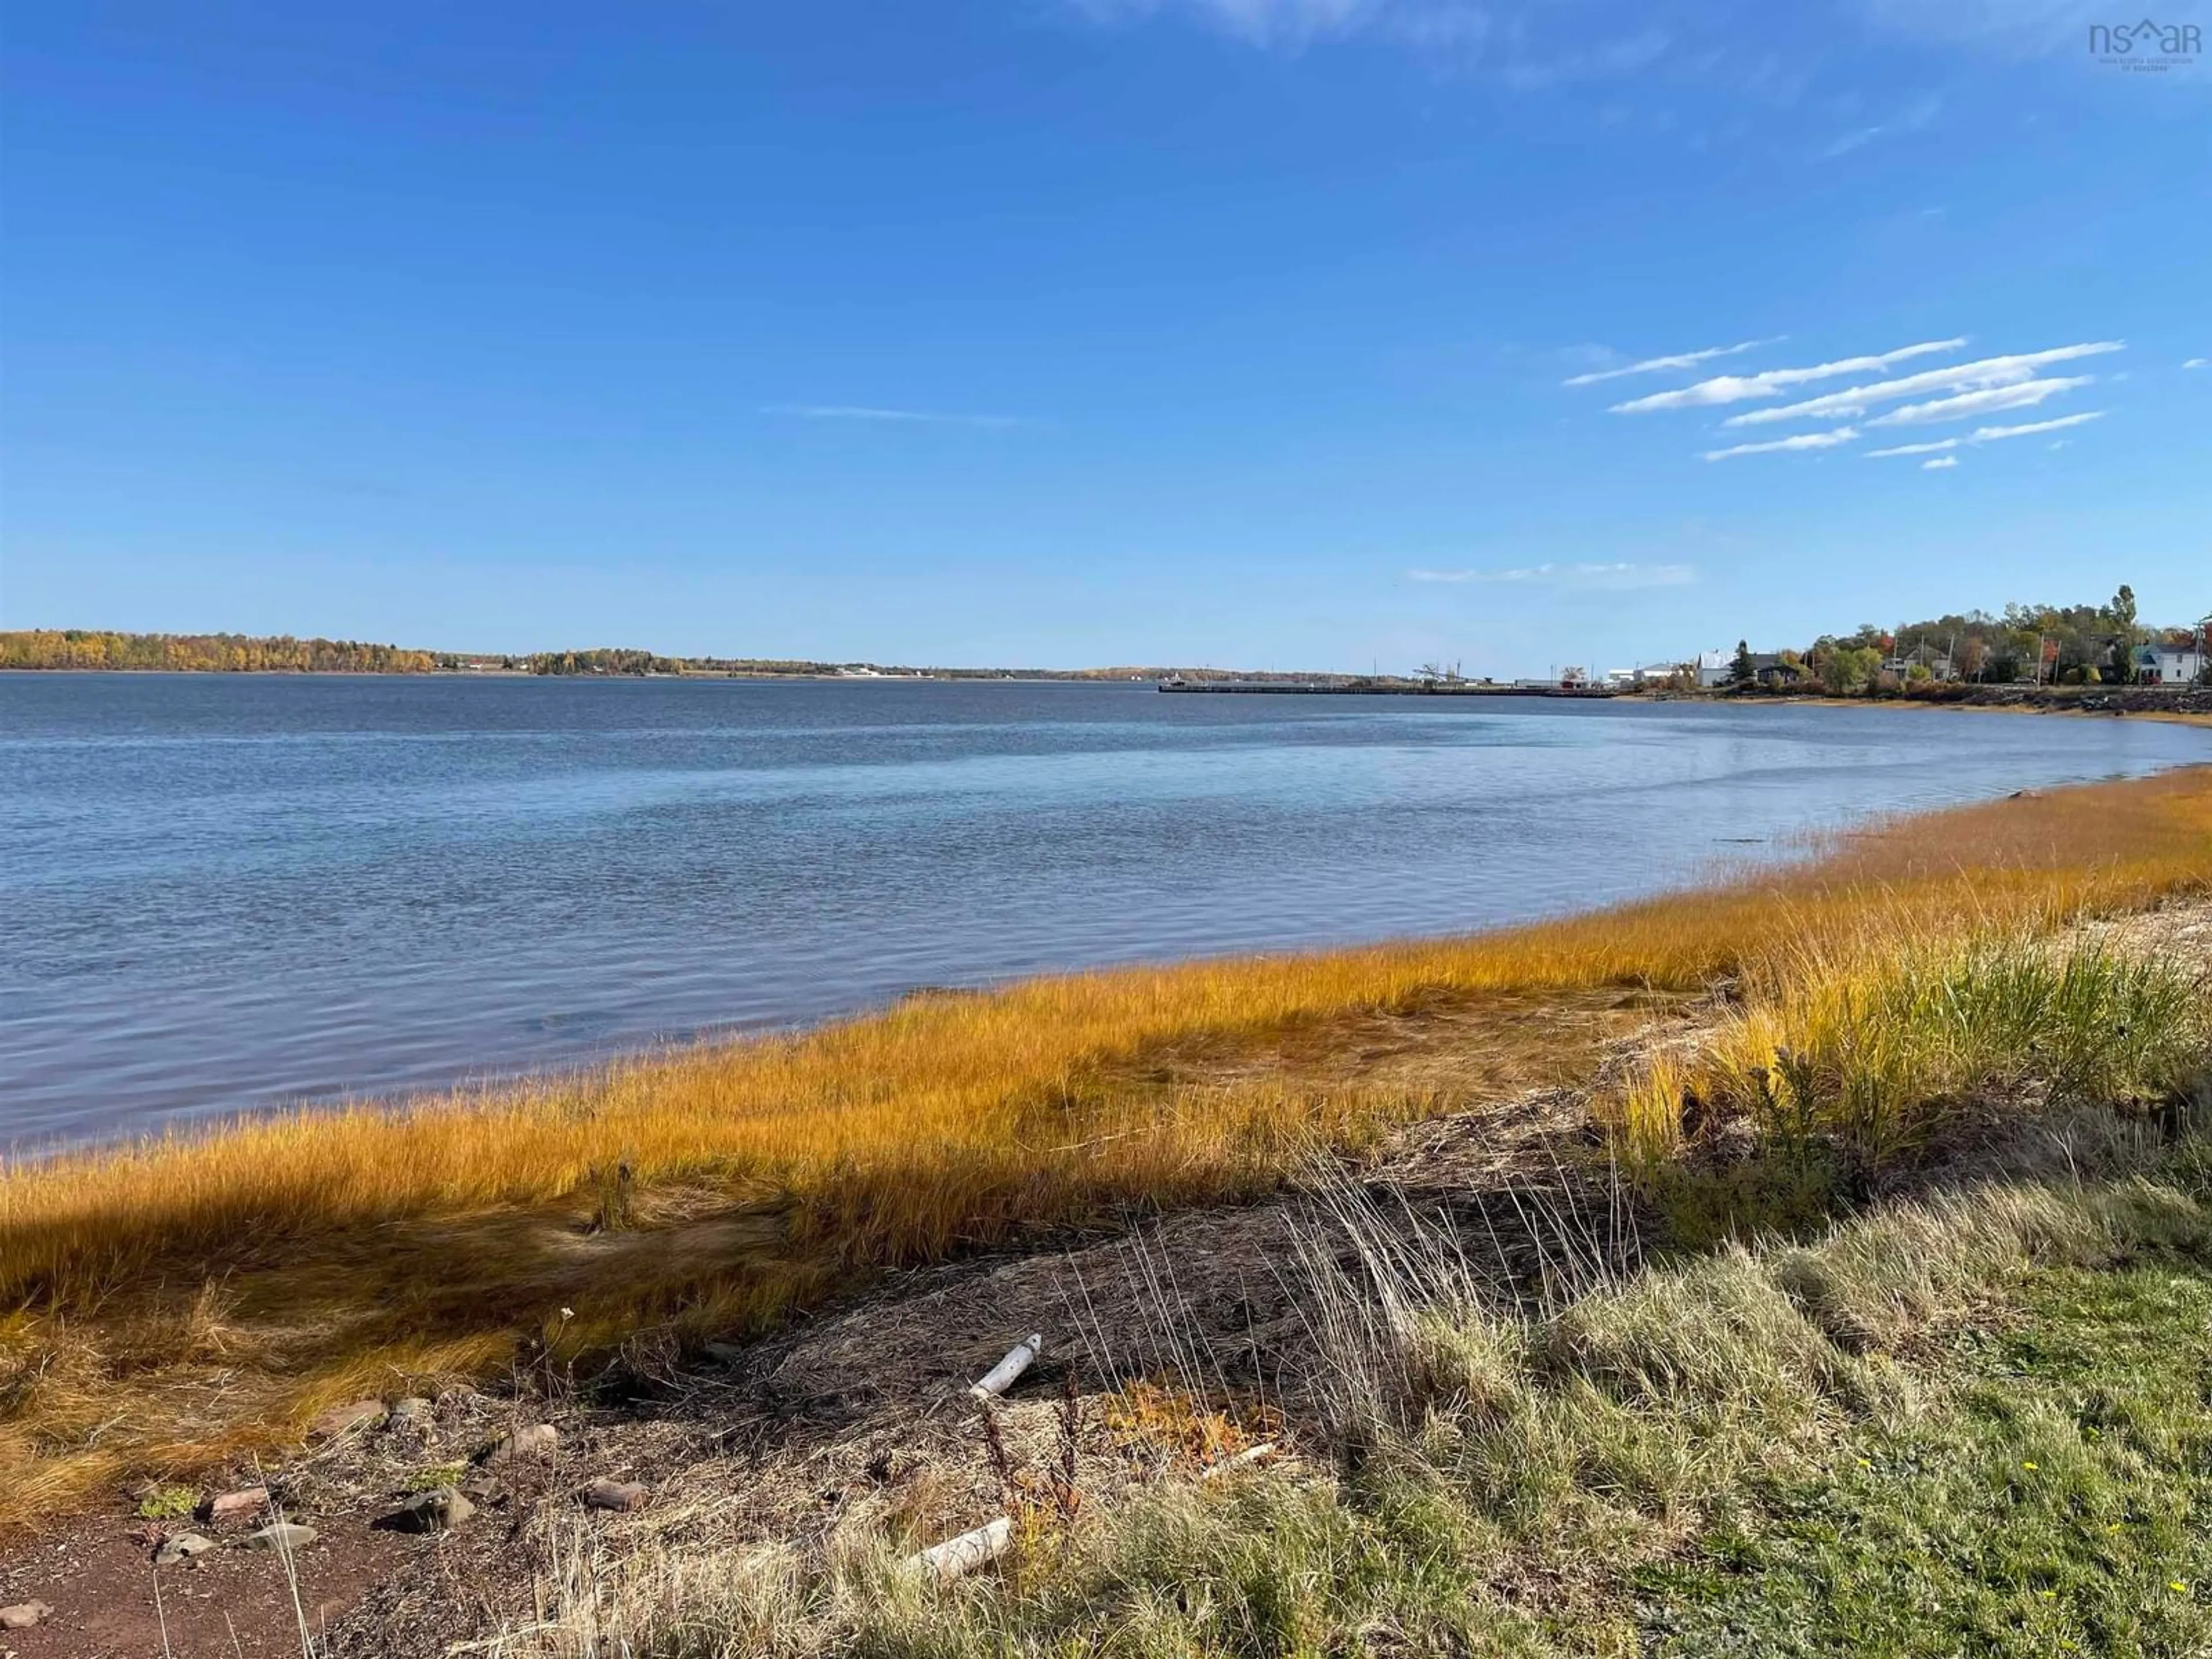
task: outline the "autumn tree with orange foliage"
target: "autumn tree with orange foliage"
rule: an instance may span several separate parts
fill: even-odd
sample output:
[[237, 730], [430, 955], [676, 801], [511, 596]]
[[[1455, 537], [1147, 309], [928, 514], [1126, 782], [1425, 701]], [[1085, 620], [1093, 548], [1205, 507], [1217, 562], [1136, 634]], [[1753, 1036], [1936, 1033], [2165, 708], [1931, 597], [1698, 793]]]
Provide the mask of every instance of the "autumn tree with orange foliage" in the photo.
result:
[[0, 632], [0, 670], [126, 670], [169, 672], [419, 673], [432, 672], [439, 664], [432, 653], [384, 644], [289, 636], [254, 637], [238, 635], [136, 634], [81, 629]]

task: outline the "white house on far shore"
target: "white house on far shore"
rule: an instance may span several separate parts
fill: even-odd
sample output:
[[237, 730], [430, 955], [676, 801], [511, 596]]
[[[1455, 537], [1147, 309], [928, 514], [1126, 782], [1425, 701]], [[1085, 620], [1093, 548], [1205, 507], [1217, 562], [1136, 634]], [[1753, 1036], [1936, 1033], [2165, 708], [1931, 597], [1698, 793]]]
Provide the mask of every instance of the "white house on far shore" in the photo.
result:
[[2130, 657], [2136, 681], [2142, 684], [2185, 684], [2195, 682], [2203, 672], [2204, 659], [2202, 652], [2195, 646], [2146, 645], [2136, 647]]
[[1731, 683], [1733, 676], [1734, 655], [1729, 652], [1716, 650], [1700, 653], [1694, 662], [1698, 687], [1708, 689]]

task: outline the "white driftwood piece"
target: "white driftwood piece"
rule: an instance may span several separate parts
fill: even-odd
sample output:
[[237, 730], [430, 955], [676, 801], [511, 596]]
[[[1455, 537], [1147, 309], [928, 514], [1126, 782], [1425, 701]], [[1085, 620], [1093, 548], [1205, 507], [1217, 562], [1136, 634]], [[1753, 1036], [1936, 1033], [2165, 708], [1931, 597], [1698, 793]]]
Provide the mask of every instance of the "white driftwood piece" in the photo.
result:
[[999, 1558], [1011, 1548], [1012, 1539], [1012, 1518], [1002, 1516], [974, 1530], [940, 1543], [907, 1559], [903, 1565], [912, 1573], [942, 1583], [955, 1579]]
[[1201, 1481], [1209, 1480], [1255, 1463], [1277, 1451], [1276, 1443], [1266, 1442], [1249, 1447], [1218, 1462], [1201, 1470], [1199, 1478]]
[[1010, 1351], [987, 1375], [970, 1387], [969, 1394], [979, 1401], [1002, 1395], [1026, 1370], [1041, 1352], [1042, 1340], [1041, 1334], [1034, 1334]]

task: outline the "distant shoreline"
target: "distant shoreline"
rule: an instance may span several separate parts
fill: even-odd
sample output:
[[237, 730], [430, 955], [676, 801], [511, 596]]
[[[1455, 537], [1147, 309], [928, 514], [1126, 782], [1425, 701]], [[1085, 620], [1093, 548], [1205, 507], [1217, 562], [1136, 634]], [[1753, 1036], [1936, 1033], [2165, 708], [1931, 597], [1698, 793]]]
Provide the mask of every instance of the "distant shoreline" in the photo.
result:
[[1382, 696], [1442, 700], [1527, 699], [1644, 705], [1678, 703], [1710, 707], [1952, 709], [1988, 713], [2121, 717], [2212, 726], [2212, 687], [1987, 685], [1869, 696], [1577, 687], [1286, 675], [1274, 678], [1179, 671], [936, 670], [860, 672], [813, 670], [687, 670], [684, 672], [545, 673], [522, 667], [437, 667], [424, 669], [238, 668], [71, 665], [47, 666], [0, 665], [0, 678], [115, 676], [275, 679], [526, 680], [639, 683], [671, 681], [765, 684], [1028, 684], [1149, 686], [1158, 692], [1182, 696]]
[[1277, 684], [1231, 683], [1161, 684], [1160, 690], [1180, 695], [1397, 696], [1443, 698], [1551, 698], [1566, 701], [1747, 708], [1905, 708], [2022, 714], [2124, 716], [2190, 724], [2212, 724], [2212, 687], [1966, 685], [1856, 696], [1707, 689], [1698, 690], [1392, 681]]
[[441, 668], [399, 671], [325, 669], [234, 669], [143, 666], [33, 666], [0, 665], [0, 678], [45, 678], [70, 677], [296, 680], [300, 679], [427, 681], [538, 680], [597, 683], [695, 682], [811, 683], [859, 684], [1000, 684], [1151, 686], [1159, 683], [1150, 677], [1127, 678], [1073, 671], [962, 671], [866, 673], [696, 671], [679, 673], [541, 673], [525, 668]]
[[[154, 665], [0, 665], [0, 677], [127, 676], [204, 678], [453, 680], [531, 679], [617, 682], [676, 681], [819, 682], [848, 684], [1041, 684], [1150, 686], [1199, 672], [1188, 670], [1103, 671], [1025, 669], [956, 669], [861, 672], [831, 670], [696, 669], [676, 672], [543, 672], [526, 667], [434, 667], [423, 669], [241, 668]], [[1285, 690], [1301, 690], [1310, 677], [1285, 677], [1280, 684], [1255, 688]]]
[[353, 640], [223, 633], [173, 634], [75, 629], [0, 629], [0, 672], [326, 673], [419, 678], [433, 675], [608, 678], [811, 678], [875, 680], [1010, 680], [1153, 683], [1170, 678], [1199, 681], [1229, 679], [1283, 684], [1342, 678], [1313, 672], [1232, 670], [1210, 665], [1111, 664], [1071, 669], [1006, 665], [979, 667], [842, 659], [679, 656], [623, 647], [516, 652], [434, 650]]

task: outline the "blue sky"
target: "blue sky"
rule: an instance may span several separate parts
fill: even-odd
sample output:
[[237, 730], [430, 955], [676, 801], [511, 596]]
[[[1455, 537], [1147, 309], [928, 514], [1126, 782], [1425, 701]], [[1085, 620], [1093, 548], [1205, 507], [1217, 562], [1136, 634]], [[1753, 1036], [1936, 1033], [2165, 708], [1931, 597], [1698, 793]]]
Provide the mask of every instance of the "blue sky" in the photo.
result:
[[[1129, 661], [1362, 668], [1445, 658], [1490, 674], [1629, 663], [2008, 599], [2101, 598], [2124, 579], [2160, 619], [2212, 609], [2212, 56], [2147, 74], [2092, 54], [2088, 26], [2124, 20], [2070, 0], [1493, 5], [1455, 0], [953, 0], [931, 4], [137, 5], [34, 3], [11, 9], [5, 42], [0, 625], [314, 632], [469, 649], [629, 643], [677, 652], [1060, 665]], [[2156, 14], [2212, 32], [2203, 6]]]

